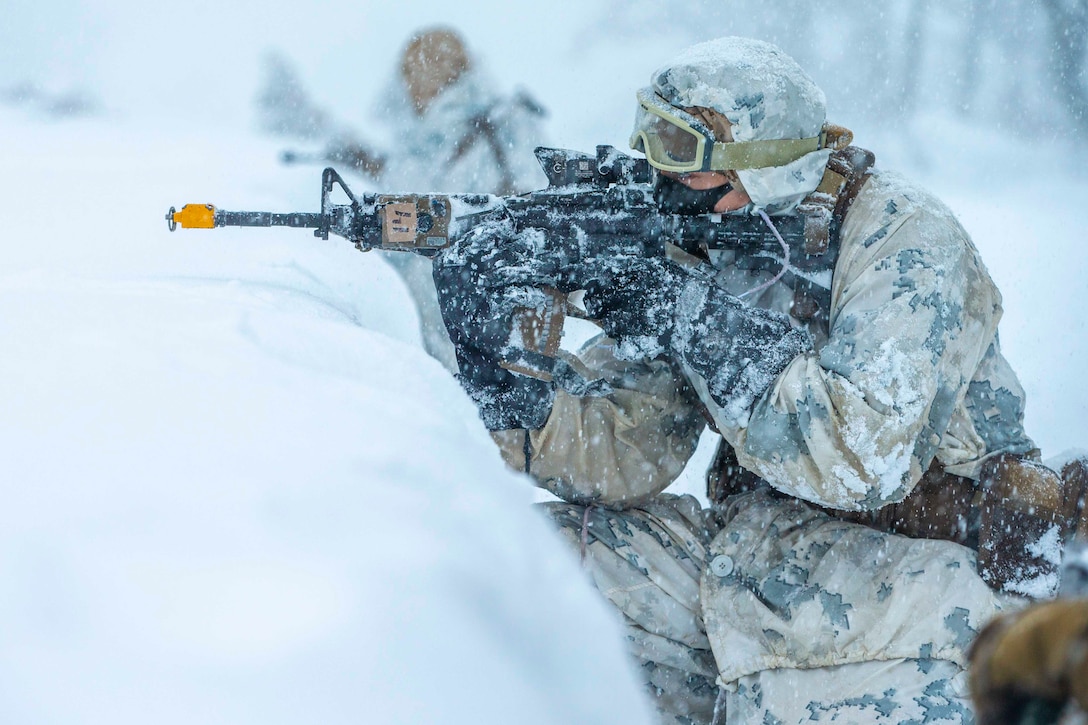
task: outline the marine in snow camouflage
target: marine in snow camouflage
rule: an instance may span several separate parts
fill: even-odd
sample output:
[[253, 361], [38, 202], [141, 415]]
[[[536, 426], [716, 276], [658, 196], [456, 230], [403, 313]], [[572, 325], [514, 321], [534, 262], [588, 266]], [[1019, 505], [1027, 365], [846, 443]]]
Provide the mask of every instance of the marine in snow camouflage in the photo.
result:
[[[868, 511], [904, 499], [935, 460], [949, 473], [977, 480], [984, 462], [1001, 453], [1030, 454], [1035, 447], [1022, 428], [1024, 392], [999, 348], [1001, 297], [966, 232], [942, 203], [915, 185], [887, 172], [874, 171], [846, 214], [833, 267], [803, 278], [821, 292], [823, 315], [801, 315], [795, 305], [798, 273], [769, 284], [787, 259], [754, 258], [726, 250], [711, 255], [719, 285], [753, 305], [787, 315], [810, 335], [812, 348], [791, 360], [749, 407], [740, 409], [716, 398], [711, 380], [663, 361], [617, 361], [613, 341], [598, 338], [580, 352], [577, 361], [610, 381], [608, 395], [578, 397], [558, 390], [550, 417], [540, 430], [493, 432], [509, 465], [528, 473], [565, 502], [545, 506], [598, 587], [625, 617], [631, 649], [665, 723], [788, 723], [805, 722], [973, 723], [964, 674], [967, 646], [989, 618], [1020, 601], [990, 589], [977, 574], [975, 552], [954, 542], [906, 538], [838, 519], [821, 510]], [[823, 96], [778, 49], [755, 41], [725, 39], [695, 47], [653, 77], [654, 89], [675, 105], [712, 107], [728, 116], [737, 140], [812, 136], [824, 118]], [[746, 469], [759, 475], [767, 488], [735, 497], [710, 510], [662, 492], [679, 473], [699, 440], [705, 411]], [[788, 214], [815, 188], [827, 157], [801, 159], [791, 174], [780, 168], [742, 172], [739, 177], [762, 208]]]

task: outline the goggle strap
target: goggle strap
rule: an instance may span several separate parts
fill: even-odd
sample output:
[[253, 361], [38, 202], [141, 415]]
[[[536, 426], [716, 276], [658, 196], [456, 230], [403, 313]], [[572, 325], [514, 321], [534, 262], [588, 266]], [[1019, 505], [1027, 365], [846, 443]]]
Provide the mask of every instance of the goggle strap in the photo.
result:
[[711, 170], [744, 170], [787, 165], [811, 152], [824, 148], [826, 141], [826, 134], [822, 130], [819, 136], [803, 139], [785, 139], [724, 143], [718, 142], [714, 144], [711, 154]]

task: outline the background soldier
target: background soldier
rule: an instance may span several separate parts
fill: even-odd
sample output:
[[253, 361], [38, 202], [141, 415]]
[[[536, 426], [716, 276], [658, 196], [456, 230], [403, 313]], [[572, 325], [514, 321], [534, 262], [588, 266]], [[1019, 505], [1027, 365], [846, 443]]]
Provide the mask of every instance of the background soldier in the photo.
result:
[[[508, 291], [486, 298], [480, 274], [504, 265], [514, 269], [532, 244], [519, 244], [508, 224], [476, 229], [434, 265], [443, 316], [455, 344], [461, 381], [511, 464], [565, 501], [546, 506], [604, 596], [623, 613], [633, 654], [665, 722], [821, 722], [972, 722], [963, 676], [968, 643], [994, 614], [1028, 597], [1052, 594], [1063, 541], [1080, 518], [1083, 498], [1044, 466], [1022, 426], [1024, 393], [997, 344], [1002, 299], [967, 234], [942, 202], [905, 179], [875, 169], [873, 154], [849, 145], [851, 132], [827, 124], [824, 95], [795, 62], [769, 43], [727, 37], [693, 47], [651, 77], [651, 86], [640, 91], [632, 144], [656, 167], [655, 197], [664, 212], [743, 214], [774, 229], [775, 217], [803, 215], [805, 238], [774, 249], [672, 250], [668, 259], [646, 259], [609, 286], [589, 284], [584, 305], [607, 333], [566, 361], [592, 380], [589, 386], [517, 376], [498, 366], [510, 336]], [[683, 469], [707, 421], [724, 439], [709, 477], [710, 510], [693, 499], [661, 493]]]
[[[540, 125], [545, 110], [523, 91], [507, 96], [500, 94], [482, 71], [460, 35], [451, 28], [429, 28], [416, 32], [405, 45], [395, 74], [384, 95], [379, 116], [394, 134], [389, 148], [380, 150], [335, 130], [325, 114], [313, 108], [281, 59], [272, 59], [270, 83], [258, 100], [267, 129], [301, 136], [332, 135], [324, 150], [316, 154], [284, 152], [285, 162], [324, 162], [351, 168], [390, 193], [436, 192], [512, 194], [542, 187], [546, 181], [531, 150], [543, 141]], [[388, 254], [384, 257], [402, 276], [418, 308], [424, 348], [453, 372], [457, 371], [453, 350], [442, 323], [428, 260], [413, 255]]]

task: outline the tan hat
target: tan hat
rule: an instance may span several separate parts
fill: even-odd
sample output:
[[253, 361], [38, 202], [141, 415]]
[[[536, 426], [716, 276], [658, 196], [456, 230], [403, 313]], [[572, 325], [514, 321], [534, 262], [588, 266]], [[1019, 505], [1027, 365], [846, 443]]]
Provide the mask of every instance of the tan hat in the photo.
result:
[[464, 42], [458, 33], [448, 28], [435, 28], [419, 32], [410, 39], [402, 55], [401, 74], [417, 113], [422, 115], [434, 99], [448, 86], [457, 80], [471, 66]]

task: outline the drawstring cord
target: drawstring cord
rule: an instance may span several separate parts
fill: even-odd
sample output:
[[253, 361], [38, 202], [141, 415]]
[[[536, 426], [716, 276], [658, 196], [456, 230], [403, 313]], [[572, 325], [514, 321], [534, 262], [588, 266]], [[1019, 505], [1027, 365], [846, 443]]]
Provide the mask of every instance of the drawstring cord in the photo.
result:
[[789, 248], [771, 219], [762, 208], [757, 208], [756, 211], [771, 231], [781, 246], [784, 256], [782, 267], [776, 276], [762, 284], [737, 296], [740, 298], [744, 298], [762, 291], [770, 287], [783, 278], [786, 272], [790, 270], [790, 253]]
[[589, 518], [590, 512], [593, 507], [591, 504], [585, 507], [582, 519], [580, 556], [580, 561], [583, 566], [585, 565], [587, 547], [588, 543], [588, 538]]

